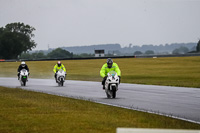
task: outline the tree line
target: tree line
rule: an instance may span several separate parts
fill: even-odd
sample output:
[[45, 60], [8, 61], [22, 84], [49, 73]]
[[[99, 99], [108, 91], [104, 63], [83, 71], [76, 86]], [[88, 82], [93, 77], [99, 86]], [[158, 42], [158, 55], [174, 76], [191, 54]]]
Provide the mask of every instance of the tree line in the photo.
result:
[[[93, 57], [95, 55], [87, 52], [83, 52], [83, 48], [78, 48], [84, 53], [77, 54], [73, 54], [73, 52], [69, 52], [66, 48], [58, 48], [51, 51], [46, 54], [45, 53], [41, 51], [37, 52], [31, 54], [30, 51], [32, 51], [37, 45], [33, 39], [35, 35], [33, 33], [36, 29], [33, 27], [29, 25], [23, 23], [17, 22], [19, 23], [12, 23], [8, 24], [4, 27], [0, 27], [0, 59], [35, 59], [62, 58]], [[182, 46], [179, 48], [177, 48], [172, 51], [172, 54], [184, 54], [189, 52], [189, 48]], [[131, 55], [146, 55], [155, 54], [153, 50], [147, 50], [143, 52], [137, 50]], [[109, 53], [105, 56], [110, 56], [119, 55], [121, 54], [119, 50], [115, 50], [108, 52]], [[199, 40], [196, 47], [196, 50], [192, 51], [193, 53], [198, 52], [200, 52], [200, 40]], [[112, 45], [108, 45], [108, 48], [116, 48], [120, 49], [121, 48], [119, 44], [115, 44], [114, 46]], [[124, 50], [128, 49], [129, 50], [134, 48], [137, 49], [136, 45], [133, 48], [131, 43], [128, 48], [123, 48]], [[85, 49], [91, 49], [89, 46]], [[145, 45], [146, 48], [151, 47]], [[94, 50], [93, 46], [91, 50]], [[98, 48], [98, 44], [96, 47]]]
[[30, 60], [39, 59], [59, 59], [68, 58], [72, 58], [74, 57], [73, 53], [70, 53], [70, 52], [60, 48], [58, 48], [54, 50], [47, 54], [43, 54], [45, 53], [42, 51], [40, 51], [32, 53], [26, 52], [22, 53], [19, 57], [19, 59], [26, 59]]
[[42, 50], [32, 53], [26, 52], [21, 54], [19, 57], [19, 59], [24, 60], [24, 59], [29, 60], [44, 59], [58, 59], [73, 58], [79, 58], [94, 57], [94, 54], [83, 53], [81, 54], [73, 54], [73, 53], [68, 51], [61, 48], [57, 48], [55, 49], [50, 52], [46, 54], [44, 54], [46, 53]]
[[129, 56], [133, 55], [134, 52], [139, 51], [143, 54], [149, 53], [147, 51], [151, 50], [152, 51], [156, 54], [171, 54], [176, 53], [176, 51], [178, 50], [174, 51], [175, 49], [180, 49], [179, 52], [179, 53], [183, 53], [182, 48], [179, 47], [184, 47], [188, 49], [190, 53], [192, 51], [196, 51], [196, 49], [197, 43], [191, 42], [189, 43], [176, 43], [168, 44], [162, 45], [164, 44], [157, 45], [153, 45], [151, 44], [147, 45], [147, 44], [140, 46], [129, 44], [129, 46], [123, 47], [119, 44], [102, 44], [86, 46], [80, 46], [62, 47], [62, 48], [69, 51], [75, 53], [73, 54], [90, 53], [94, 53], [94, 50], [104, 50], [106, 54], [115, 54], [123, 56]]
[[[186, 47], [182, 46], [178, 48], [177, 48], [172, 51], [172, 54], [185, 54], [189, 52], [189, 49]], [[148, 50], [144, 52], [144, 53], [140, 51], [136, 51], [135, 50], [134, 55], [151, 55], [156, 53], [152, 50]]]

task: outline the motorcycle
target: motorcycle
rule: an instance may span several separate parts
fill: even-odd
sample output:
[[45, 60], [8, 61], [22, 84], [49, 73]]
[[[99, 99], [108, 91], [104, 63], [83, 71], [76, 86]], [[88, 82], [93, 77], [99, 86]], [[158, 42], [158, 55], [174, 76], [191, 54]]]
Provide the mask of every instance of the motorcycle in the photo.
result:
[[115, 98], [116, 96], [116, 92], [118, 89], [119, 82], [119, 78], [116, 72], [115, 71], [111, 71], [107, 74], [108, 76], [105, 82], [105, 91], [108, 99], [109, 98]]
[[22, 69], [20, 72], [20, 75], [19, 79], [21, 86], [26, 86], [26, 82], [28, 81], [28, 76], [29, 74], [27, 70], [26, 69]]
[[66, 73], [61, 69], [57, 72], [57, 80], [58, 86], [63, 86], [65, 81], [65, 77]]

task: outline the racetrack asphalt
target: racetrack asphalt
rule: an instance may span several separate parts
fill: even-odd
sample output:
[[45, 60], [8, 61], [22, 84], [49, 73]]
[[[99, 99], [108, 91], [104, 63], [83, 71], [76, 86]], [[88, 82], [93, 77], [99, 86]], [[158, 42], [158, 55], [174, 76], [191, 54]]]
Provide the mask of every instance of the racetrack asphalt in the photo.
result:
[[188, 121], [200, 124], [200, 88], [173, 87], [169, 86], [142, 85], [136, 84], [129, 84], [121, 83], [117, 92], [115, 99], [107, 99], [105, 92], [102, 88], [101, 82], [83, 81], [65, 80], [64, 86], [60, 87], [57, 85], [54, 79], [36, 79], [30, 78], [28, 82], [27, 81], [27, 86], [22, 87], [17, 79], [18, 78], [8, 78], [0, 77], [0, 86], [15, 88], [20, 88], [33, 91], [46, 93], [56, 95], [78, 99], [87, 100], [98, 103], [104, 104], [126, 108], [135, 110], [167, 116]]

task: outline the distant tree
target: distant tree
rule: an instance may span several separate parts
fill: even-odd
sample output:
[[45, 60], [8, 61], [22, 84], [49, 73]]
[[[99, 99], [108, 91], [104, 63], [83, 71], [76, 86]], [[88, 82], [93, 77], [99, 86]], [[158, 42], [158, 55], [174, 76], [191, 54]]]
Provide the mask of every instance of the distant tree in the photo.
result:
[[35, 36], [34, 35], [32, 32], [36, 29], [32, 27], [23, 23], [12, 23], [6, 25], [5, 28], [1, 27], [0, 30], [0, 54], [1, 58], [10, 59], [14, 59], [18, 58], [18, 56], [23, 52], [27, 52], [25, 51], [31, 50], [36, 47], [36, 43], [31, 39]]
[[132, 46], [131, 42], [129, 45], [129, 48], [133, 47]]
[[154, 51], [150, 50], [145, 51], [145, 54], [150, 55], [150, 54], [154, 54]]
[[46, 58], [46, 57], [43, 52], [35, 52], [37, 53], [32, 53], [32, 59], [42, 59]]
[[63, 49], [59, 48], [56, 49], [47, 54], [47, 57], [52, 58], [72, 58], [73, 57], [73, 53], [71, 53]]
[[29, 60], [32, 59], [32, 55], [28, 53], [22, 53], [19, 58], [20, 59], [25, 59]]
[[172, 51], [172, 54], [184, 54], [189, 52], [189, 49], [186, 47], [181, 46], [181, 47], [176, 49]]
[[197, 44], [196, 51], [199, 52], [200, 52], [200, 39]]
[[139, 55], [144, 54], [140, 51], [136, 51], [135, 50], [134, 55]]
[[47, 58], [45, 54], [44, 56], [44, 53], [41, 51], [37, 52], [31, 54], [27, 52], [26, 53], [22, 53], [19, 57], [19, 59], [26, 59], [30, 60], [35, 59], [43, 59]]
[[193, 47], [188, 51], [196, 52], [197, 50], [197, 46], [195, 46]]
[[93, 54], [83, 53], [78, 56], [80, 57], [94, 57], [94, 55]]
[[179, 51], [179, 49], [174, 49], [172, 52], [172, 54], [180, 54]]
[[186, 47], [183, 47], [183, 46], [179, 48], [180, 52], [185, 54], [186, 53], [190, 52], [188, 51], [190, 50]]
[[46, 57], [43, 52], [39, 52], [37, 55], [37, 59], [39, 59], [46, 58]]
[[4, 29], [2, 26], [0, 29], [0, 35], [3, 33]]

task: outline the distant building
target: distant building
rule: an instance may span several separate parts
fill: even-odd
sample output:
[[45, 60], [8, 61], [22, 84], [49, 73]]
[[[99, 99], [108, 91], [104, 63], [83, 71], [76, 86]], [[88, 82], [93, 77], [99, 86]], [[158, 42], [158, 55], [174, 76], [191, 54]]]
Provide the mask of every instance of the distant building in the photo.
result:
[[104, 57], [105, 56], [104, 52], [105, 54], [104, 50], [95, 50], [95, 57]]

